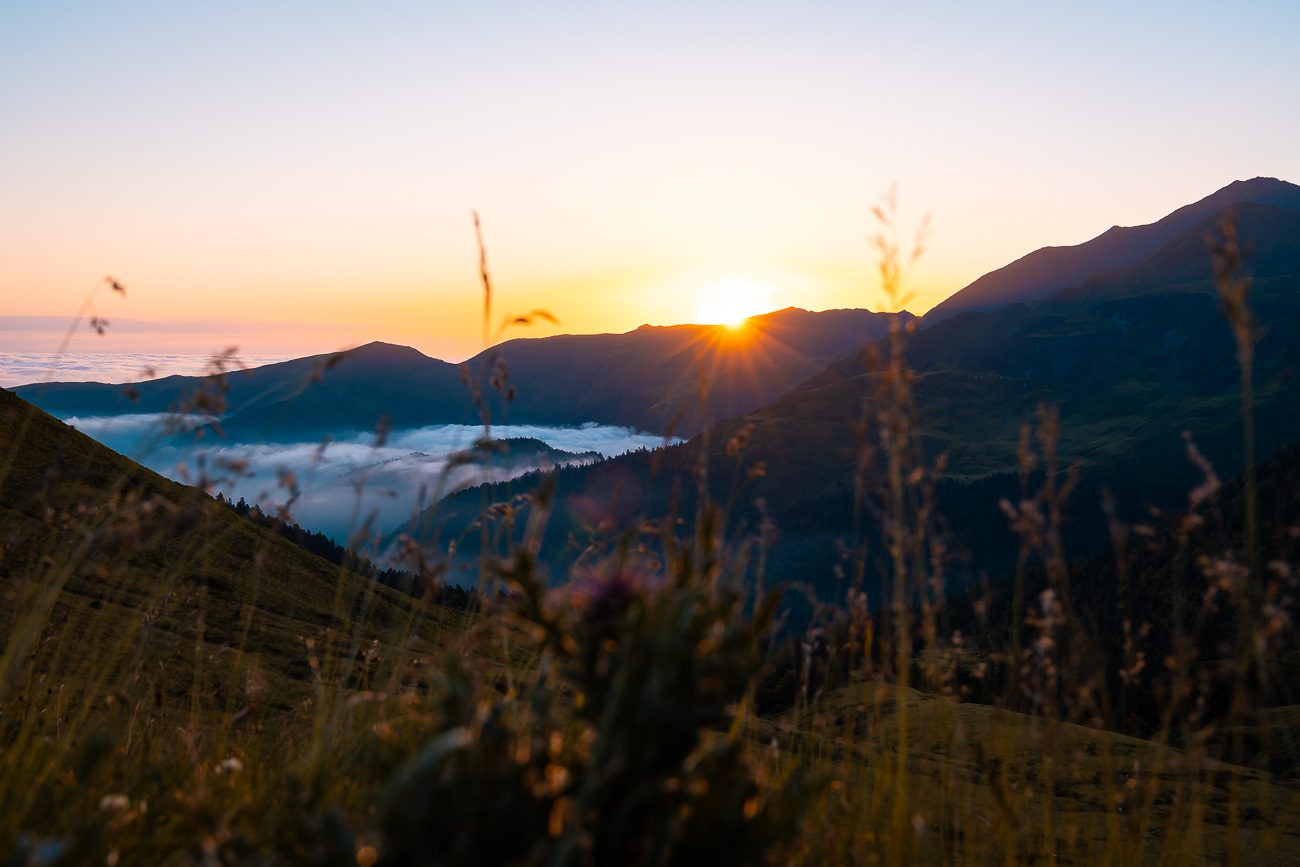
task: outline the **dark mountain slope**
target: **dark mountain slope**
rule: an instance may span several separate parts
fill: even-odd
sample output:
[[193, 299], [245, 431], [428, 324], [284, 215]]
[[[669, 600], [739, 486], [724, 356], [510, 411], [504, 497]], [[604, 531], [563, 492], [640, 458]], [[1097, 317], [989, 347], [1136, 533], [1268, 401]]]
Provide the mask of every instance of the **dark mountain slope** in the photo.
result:
[[[1140, 519], [1147, 504], [1177, 508], [1199, 479], [1186, 458], [1182, 432], [1188, 431], [1225, 477], [1242, 467], [1240, 399], [1236, 349], [1211, 280], [1203, 279], [1209, 269], [1203, 222], [1141, 264], [1097, 278], [1092, 296], [1074, 291], [1031, 305], [1018, 305], [993, 313], [965, 313], [906, 336], [905, 354], [914, 371], [917, 426], [927, 460], [948, 452], [947, 483], [939, 490], [940, 506], [971, 558], [968, 575], [987, 569], [994, 575], [1014, 561], [1014, 542], [996, 505], [1000, 497], [1018, 498], [1017, 473], [1021, 426], [1034, 422], [1039, 404], [1057, 407], [1061, 420], [1060, 448], [1066, 462], [1080, 461], [1084, 483], [1074, 502], [1072, 541], [1084, 547], [1105, 540], [1105, 525], [1098, 505], [1100, 487], [1112, 489], [1129, 518]], [[745, 460], [766, 462], [766, 476], [750, 481], [741, 502], [741, 523], [757, 520], [746, 504], [761, 496], [783, 536], [769, 554], [769, 575], [827, 585], [836, 564], [835, 541], [852, 537], [852, 426], [881, 380], [869, 353], [851, 355], [760, 410], [715, 425], [708, 444], [716, 495], [725, 499], [737, 474], [724, 446], [745, 424], [754, 426]], [[1296, 213], [1255, 205], [1237, 207], [1243, 245], [1259, 254], [1248, 262], [1256, 276], [1250, 303], [1265, 329], [1256, 347], [1255, 404], [1257, 454], [1300, 439], [1300, 386], [1294, 348], [1300, 345], [1300, 255], [1293, 255], [1300, 230]], [[631, 455], [591, 467], [562, 469], [556, 479], [575, 505], [560, 504], [555, 545], [563, 545], [571, 531], [580, 539], [590, 502], [605, 499], [644, 508], [650, 518], [666, 512], [675, 484], [687, 493], [682, 514], [691, 516], [691, 470], [706, 447], [702, 437], [658, 457]], [[474, 494], [467, 493], [446, 504], [467, 515], [474, 513]]]
[[[341, 354], [319, 355], [224, 374], [225, 427], [232, 436], [248, 439], [271, 438], [308, 431], [370, 430], [381, 416], [390, 416], [394, 425], [405, 427], [474, 420], [467, 393], [454, 365], [428, 357], [411, 348], [375, 342]], [[165, 413], [206, 404], [200, 395], [214, 395], [219, 387], [212, 377], [172, 376], [127, 386], [98, 383], [53, 383], [22, 386], [12, 391], [57, 415], [106, 415], [126, 413]]]
[[[1250, 203], [1232, 206], [1192, 226], [1139, 264], [1096, 274], [1079, 286], [1066, 289], [1032, 305], [1015, 304], [997, 312], [967, 312], [917, 331], [907, 337], [906, 354], [910, 365], [924, 371], [947, 363], [958, 369], [995, 372], [1014, 378], [1018, 372], [1051, 370], [1063, 377], [1077, 365], [1100, 365], [1103, 373], [1126, 358], [1129, 352], [1093, 352], [1082, 356], [1069, 344], [1052, 345], [1030, 339], [1067, 326], [1068, 318], [1103, 311], [1119, 336], [1130, 332], [1124, 310], [1161, 307], [1142, 298], [1157, 294], [1165, 297], [1165, 303], [1185, 307], [1156, 314], [1174, 330], [1161, 335], [1137, 334], [1133, 339], [1150, 340], [1163, 347], [1166, 340], [1183, 344], [1187, 342], [1187, 328], [1177, 329], [1181, 316], [1210, 317], [1198, 326], [1207, 329], [1214, 340], [1227, 339], [1226, 325], [1219, 335], [1217, 306], [1204, 303], [1203, 297], [1214, 298], [1212, 260], [1206, 239], [1219, 236], [1225, 217], [1235, 220], [1249, 272], [1260, 285], [1251, 298], [1258, 317], [1268, 324], [1289, 321], [1295, 314], [1293, 300], [1286, 291], [1275, 291], [1274, 280], [1300, 274], [1300, 212]], [[857, 376], [866, 371], [864, 357], [857, 354], [845, 357], [801, 385], [801, 389], [816, 389], [841, 378]], [[1191, 363], [1204, 363], [1207, 357], [1195, 344], [1187, 348]], [[1277, 347], [1278, 359], [1286, 356], [1289, 348], [1267, 333], [1264, 338]]]
[[1300, 210], [1300, 187], [1274, 178], [1256, 178], [1246, 181], [1236, 181], [1199, 201], [1178, 209], [1155, 223], [1132, 227], [1113, 227], [1092, 240], [1073, 246], [1042, 248], [980, 278], [948, 298], [926, 314], [927, 321], [932, 322], [967, 310], [992, 311], [1013, 303], [1037, 300], [1065, 288], [1079, 285], [1097, 272], [1116, 269], [1142, 261], [1171, 240], [1231, 204], [1241, 202], [1260, 203], [1291, 210]]
[[1274, 205], [1245, 202], [1232, 205], [1171, 240], [1142, 262], [1125, 268], [1096, 273], [1078, 287], [1064, 290], [1049, 299], [1055, 304], [1062, 305], [1102, 298], [1136, 295], [1176, 283], [1195, 283], [1213, 279], [1212, 259], [1206, 255], [1207, 238], [1216, 237], [1225, 219], [1232, 218], [1240, 236], [1245, 240], [1243, 251], [1251, 276], [1262, 277], [1294, 274], [1300, 266], [1300, 210], [1280, 208]]
[[[1145, 668], [1127, 688], [1123, 677], [1135, 638], [1147, 659], [1165, 660], [1177, 655], [1182, 640], [1195, 647], [1196, 666], [1203, 673], [1234, 670], [1242, 610], [1222, 593], [1206, 563], [1246, 562], [1247, 483], [1243, 472], [1223, 481], [1222, 487], [1195, 509], [1199, 520], [1193, 524], [1174, 516], [1161, 520], [1146, 516], [1142, 533], [1127, 534], [1124, 546], [1080, 558], [1070, 566], [1072, 611], [1093, 635], [1095, 649], [1112, 662], [1095, 668], [1107, 683], [1108, 693], [1123, 702], [1116, 717], [1132, 735], [1149, 735], [1164, 726], [1171, 696], [1160, 687], [1164, 666]], [[1256, 660], [1248, 688], [1252, 711], [1233, 721], [1233, 683], [1208, 677], [1205, 696], [1186, 698], [1174, 716], [1209, 714], [1200, 724], [1213, 743], [1226, 748], [1238, 734], [1245, 736], [1246, 763], [1295, 779], [1300, 769], [1300, 633], [1288, 627], [1256, 638], [1269, 649]], [[1271, 564], [1259, 591], [1267, 609], [1287, 619], [1295, 617], [1296, 599], [1284, 579], [1300, 560], [1300, 443], [1291, 443], [1256, 463], [1259, 562]], [[980, 597], [979, 613], [968, 599], [958, 599], [952, 610], [952, 627], [991, 638], [992, 646], [1007, 646], [1015, 633], [1026, 643], [1034, 638], [1022, 610], [1016, 611], [1015, 588], [1005, 584]], [[1035, 600], [1052, 585], [1043, 567], [1032, 567], [1024, 575], [1023, 599]]]
[[[338, 647], [387, 636], [410, 616], [410, 599], [329, 563], [231, 511], [200, 491], [170, 481], [108, 449], [4, 389], [0, 392], [0, 600], [0, 664], [27, 665], [60, 683], [79, 684], [83, 666], [97, 676], [115, 666], [156, 685], [160, 708], [186, 695], [204, 709], [234, 711], [248, 705], [290, 707], [312, 694], [305, 637], [314, 639], [325, 665]], [[189, 700], [177, 708], [188, 715]]]
[[[1215, 444], [1219, 460], [1239, 460], [1236, 439], [1237, 370], [1234, 344], [1219, 309], [1205, 236], [1219, 227], [1223, 213], [1195, 225], [1141, 263], [1104, 274], [1033, 305], [1017, 305], [992, 313], [966, 313], [908, 335], [905, 356], [917, 373], [916, 391], [929, 452], [949, 451], [953, 474], [969, 479], [1015, 469], [1019, 424], [1030, 420], [1039, 401], [1060, 406], [1069, 452], [1104, 473], [1126, 466], [1142, 467], [1147, 477], [1169, 462], [1142, 463], [1163, 447], [1180, 461], [1176, 434], [1185, 428]], [[1262, 449], [1300, 438], [1294, 348], [1300, 344], [1300, 212], [1249, 204], [1232, 208], [1255, 281], [1250, 303], [1265, 329], [1255, 351]], [[842, 417], [868, 393], [873, 376], [865, 355], [849, 356], [750, 418], [757, 424], [756, 446], [771, 435], [783, 450], [811, 450], [822, 455], [849, 444]]]
[[[675, 418], [677, 433], [691, 436], [701, 430], [700, 397], [701, 370], [708, 382], [708, 418], [717, 420], [748, 412], [780, 396], [837, 357], [887, 333], [888, 316], [864, 310], [833, 310], [814, 313], [794, 307], [751, 318], [738, 327], [685, 325], [666, 327], [644, 326], [628, 334], [578, 335], [508, 341], [495, 349], [508, 364], [518, 397], [510, 409], [510, 421], [555, 424], [596, 421], [664, 433]], [[482, 364], [483, 355], [470, 364]]]

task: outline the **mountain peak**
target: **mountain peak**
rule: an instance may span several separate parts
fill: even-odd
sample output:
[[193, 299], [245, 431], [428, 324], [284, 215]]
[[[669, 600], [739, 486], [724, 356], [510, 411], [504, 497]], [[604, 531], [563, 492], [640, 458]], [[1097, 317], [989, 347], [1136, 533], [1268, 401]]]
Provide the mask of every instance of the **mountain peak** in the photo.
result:
[[1259, 189], [1282, 188], [1300, 189], [1295, 185], [1277, 178], [1268, 176], [1257, 176], [1247, 180], [1238, 180], [1234, 181], [1222, 189], [1227, 190], [1235, 188], [1252, 190]]
[[1300, 209], [1300, 186], [1276, 178], [1260, 176], [1246, 180], [1236, 180], [1190, 207], [1203, 206], [1202, 210], [1209, 211], [1211, 208], [1216, 211], [1236, 202], [1248, 201], [1260, 204], [1269, 204], [1292, 210]]
[[353, 357], [374, 360], [411, 361], [430, 358], [413, 347], [379, 341], [374, 341], [354, 348], [348, 353]]
[[410, 352], [419, 352], [412, 347], [400, 344], [395, 344], [377, 340], [357, 347], [355, 351], [377, 351], [394, 350]]

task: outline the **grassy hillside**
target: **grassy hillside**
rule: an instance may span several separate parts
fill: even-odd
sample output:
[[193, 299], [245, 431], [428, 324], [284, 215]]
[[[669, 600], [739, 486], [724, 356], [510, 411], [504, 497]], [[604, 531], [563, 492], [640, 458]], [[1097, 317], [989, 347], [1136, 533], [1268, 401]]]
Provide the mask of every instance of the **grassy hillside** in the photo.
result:
[[[1240, 469], [1237, 348], [1221, 312], [1205, 237], [1219, 228], [1216, 218], [1194, 225], [1141, 263], [1102, 274], [1034, 305], [1015, 305], [995, 313], [965, 313], [907, 335], [901, 350], [914, 374], [921, 435], [927, 455], [948, 454], [948, 475], [967, 480], [1016, 470], [1020, 425], [1031, 421], [1040, 402], [1060, 409], [1063, 456], [1081, 461], [1085, 473], [1108, 479], [1141, 470], [1153, 493], [1193, 478], [1182, 470], [1179, 435], [1188, 429], [1217, 466]], [[1300, 339], [1300, 213], [1262, 204], [1233, 208], [1254, 280], [1249, 301], [1262, 330], [1253, 355], [1261, 453], [1300, 437], [1294, 347]], [[836, 469], [830, 458], [853, 450], [853, 437], [844, 420], [875, 393], [887, 351], [879, 344], [875, 353], [849, 355], [771, 405], [720, 428], [713, 442], [724, 442], [744, 423], [754, 423], [754, 450], [807, 455], [826, 464], [788, 468], [773, 460], [767, 485], [785, 489], [809, 478], [830, 479]]]
[[[0, 760], [0, 854], [12, 852], [20, 831], [78, 827], [103, 833], [99, 796], [133, 785], [133, 800], [156, 798], [166, 808], [170, 786], [192, 786], [228, 755], [247, 756], [310, 741], [333, 722], [324, 683], [364, 690], [377, 671], [377, 661], [397, 652], [421, 653], [437, 645], [453, 613], [429, 607], [328, 563], [231, 511], [200, 491], [171, 482], [111, 451], [10, 393], [0, 389]], [[160, 775], [186, 756], [184, 778]]]
[[[0, 761], [5, 779], [0, 852], [21, 864], [502, 864], [1022, 863], [1046, 860], [1089, 864], [1290, 863], [1300, 855], [1300, 800], [1291, 782], [1225, 761], [1209, 739], [1173, 746], [1170, 729], [1146, 741], [1109, 732], [1110, 716], [1089, 717], [1086, 702], [1043, 703], [1046, 666], [1025, 677], [1030, 713], [1013, 712], [992, 678], [987, 695], [966, 694], [978, 667], [1005, 653], [973, 631], [965, 643], [943, 633], [932, 610], [905, 626], [850, 596], [793, 643], [771, 646], [775, 597], [745, 590], [740, 580], [755, 549], [722, 543], [720, 512], [706, 504], [685, 527], [666, 521], [590, 558], [571, 586], [548, 591], [532, 553], [557, 494], [543, 486], [515, 506], [492, 510], [514, 537], [487, 566], [511, 592], [471, 619], [432, 610], [323, 563], [205, 497], [142, 469], [2, 391], [3, 473], [6, 641], [0, 697]], [[1291, 724], [1294, 708], [1279, 708], [1239, 729], [1243, 738]], [[790, 678], [787, 703], [759, 712], [772, 679]], [[1085, 667], [1062, 655], [1063, 694], [1074, 695]], [[446, 561], [429, 551], [419, 577], [445, 576]], [[896, 637], [916, 628], [914, 649], [898, 656]]]
[[[6, 664], [62, 671], [75, 669], [78, 656], [99, 665], [103, 653], [123, 652], [123, 664], [140, 656], [144, 644], [200, 644], [207, 652], [241, 657], [243, 668], [217, 665], [198, 695], [186, 678], [168, 677], [172, 699], [195, 698], [205, 706], [238, 711], [244, 698], [232, 679], [265, 675], [281, 703], [308, 690], [304, 637], [333, 636], [332, 641], [357, 641], [388, 634], [412, 611], [408, 598], [379, 589], [235, 515], [199, 491], [170, 481], [114, 453], [6, 391], [0, 391], [0, 492], [5, 593], [14, 603], [0, 612], [10, 630]], [[15, 621], [30, 629], [33, 610], [48, 610], [51, 618], [42, 634], [26, 636]]]
[[[1054, 719], [1009, 712], [989, 705], [953, 702], [936, 693], [905, 690], [906, 719], [899, 728], [899, 695], [875, 682], [830, 690], [813, 703], [752, 724], [754, 738], [779, 745], [789, 766], [807, 763], [823, 768], [832, 781], [824, 811], [811, 813], [809, 834], [821, 863], [870, 863], [871, 853], [885, 849], [898, 860], [918, 863], [1241, 864], [1284, 865], [1300, 857], [1300, 790], [1264, 772], [1241, 769], [1208, 757], [1203, 749], [1186, 750]], [[912, 810], [904, 818], [916, 835], [909, 846], [897, 838], [895, 803], [901, 788]], [[863, 832], [847, 839], [840, 829], [847, 824]]]

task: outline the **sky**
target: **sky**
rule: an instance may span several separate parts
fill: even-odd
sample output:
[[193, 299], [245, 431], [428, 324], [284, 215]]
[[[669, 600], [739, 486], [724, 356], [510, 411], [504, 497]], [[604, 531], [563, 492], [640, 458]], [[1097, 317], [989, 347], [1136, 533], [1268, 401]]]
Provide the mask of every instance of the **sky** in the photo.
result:
[[[493, 320], [544, 308], [560, 321], [506, 330], [504, 337], [627, 330], [781, 308], [887, 307], [875, 274], [873, 205], [896, 187], [903, 245], [929, 214], [927, 249], [908, 277], [912, 312], [921, 312], [985, 273], [1041, 246], [1080, 243], [1115, 225], [1148, 223], [1235, 180], [1264, 175], [1300, 182], [1300, 58], [1298, 2], [1176, 3], [608, 3], [95, 3], [0, 4], [0, 351], [55, 353], [79, 308], [111, 322], [103, 336], [79, 326], [70, 353], [207, 353], [235, 346], [254, 356], [305, 355], [376, 340], [407, 344], [441, 358], [461, 358], [481, 349], [482, 294], [471, 211], [480, 213], [494, 289]], [[124, 298], [103, 287], [109, 274], [129, 290]]]

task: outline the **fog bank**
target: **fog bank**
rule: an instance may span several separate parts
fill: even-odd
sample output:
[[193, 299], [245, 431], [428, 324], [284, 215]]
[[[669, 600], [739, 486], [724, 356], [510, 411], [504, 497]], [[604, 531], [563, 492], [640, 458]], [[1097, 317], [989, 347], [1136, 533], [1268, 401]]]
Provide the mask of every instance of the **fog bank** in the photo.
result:
[[490, 464], [453, 464], [449, 456], [472, 446], [482, 432], [481, 426], [441, 425], [392, 432], [384, 443], [371, 434], [289, 443], [231, 443], [208, 434], [196, 441], [177, 432], [198, 425], [202, 419], [180, 419], [166, 414], [138, 414], [106, 417], [68, 417], [65, 421], [104, 444], [174, 480], [192, 484], [203, 481], [233, 501], [242, 498], [271, 512], [288, 505], [292, 519], [307, 529], [322, 532], [343, 543], [364, 527], [387, 532], [442, 495], [485, 481], [499, 481], [560, 464], [587, 463], [638, 449], [663, 446], [663, 437], [616, 426], [589, 424], [576, 428], [511, 425], [492, 428], [493, 439], [532, 438], [570, 455], [552, 458], [520, 445], [512, 453], [494, 458]]

